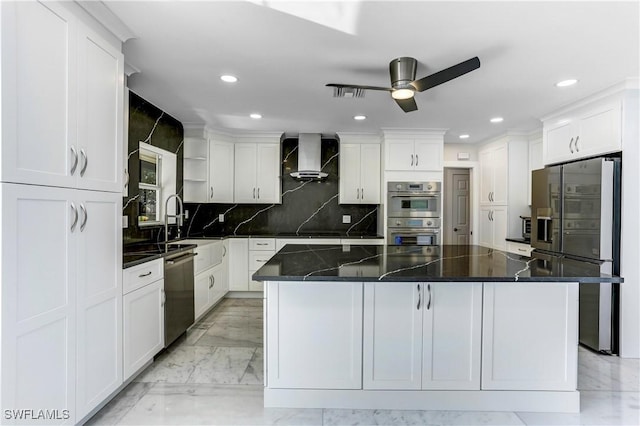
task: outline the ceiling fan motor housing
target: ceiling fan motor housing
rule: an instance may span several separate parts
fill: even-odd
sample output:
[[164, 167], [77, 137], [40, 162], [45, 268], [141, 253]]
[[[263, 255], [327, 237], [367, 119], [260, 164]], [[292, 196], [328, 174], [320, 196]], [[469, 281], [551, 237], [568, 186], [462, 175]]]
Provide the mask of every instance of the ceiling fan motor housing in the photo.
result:
[[407, 89], [416, 90], [411, 84], [415, 79], [417, 64], [417, 60], [410, 57], [401, 57], [391, 61], [389, 65], [390, 76], [392, 88], [396, 90], [399, 89]]

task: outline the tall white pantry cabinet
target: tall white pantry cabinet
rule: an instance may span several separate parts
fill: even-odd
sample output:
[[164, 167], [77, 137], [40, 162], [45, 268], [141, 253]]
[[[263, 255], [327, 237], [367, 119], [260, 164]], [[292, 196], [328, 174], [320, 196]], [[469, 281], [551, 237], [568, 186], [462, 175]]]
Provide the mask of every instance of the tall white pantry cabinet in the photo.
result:
[[0, 395], [3, 423], [18, 423], [17, 416], [37, 424], [73, 424], [80, 421], [122, 384], [122, 167], [121, 156], [123, 127], [124, 61], [118, 41], [89, 27], [90, 20], [74, 3], [2, 2], [0, 6], [1, 30], [1, 165], [0, 176], [2, 237], [1, 244], [1, 333], [0, 348], [2, 385]]

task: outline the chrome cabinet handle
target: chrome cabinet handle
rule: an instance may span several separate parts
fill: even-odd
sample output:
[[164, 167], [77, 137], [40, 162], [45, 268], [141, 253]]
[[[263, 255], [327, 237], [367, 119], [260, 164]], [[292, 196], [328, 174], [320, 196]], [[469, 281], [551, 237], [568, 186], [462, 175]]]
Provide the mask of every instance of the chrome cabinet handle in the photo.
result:
[[71, 168], [70, 173], [72, 176], [75, 172], [78, 164], [78, 155], [76, 150], [74, 146], [71, 146], [70, 148], [71, 152], [73, 155], [73, 160], [74, 158], [73, 164]]
[[573, 155], [574, 151], [572, 147], [572, 143], [573, 145], [574, 138], [572, 137], [569, 143], [569, 148], [571, 153], [572, 153]]
[[74, 214], [74, 219], [72, 225], [71, 223], [70, 231], [73, 232], [77, 224], [78, 220], [78, 212], [74, 203], [72, 201], [70, 205], [70, 206]]
[[209, 284], [208, 288], [211, 289], [212, 287], [212, 277], [210, 274], [209, 279]]
[[427, 306], [427, 310], [429, 310], [431, 305], [431, 297], [432, 299], [430, 284], [428, 284], [427, 288], [429, 297], [428, 299]]
[[411, 166], [415, 165], [414, 164], [414, 156], [415, 155], [411, 154]]
[[213, 188], [211, 185], [210, 190], [210, 199], [213, 199], [213, 192], [214, 194], [213, 189]]
[[82, 232], [86, 226], [88, 218], [86, 207], [81, 202], [80, 206], [83, 216], [83, 220], [80, 226], [80, 231]]
[[148, 276], [152, 274], [152, 271], [148, 271], [148, 272], [144, 274], [140, 274], [138, 277], [140, 278]]
[[254, 186], [253, 191], [253, 199], [257, 198], [256, 197], [256, 189]]
[[223, 257], [225, 257], [227, 253], [227, 250], [225, 246], [223, 246]]
[[491, 201], [491, 192], [489, 192], [488, 195], [488, 201]]
[[125, 167], [124, 171], [125, 179], [123, 187], [124, 187], [124, 190], [127, 190], [128, 188], [130, 177], [130, 176], [127, 169]]
[[491, 214], [491, 221], [494, 221], [494, 212], [492, 209]]
[[260, 189], [258, 186], [257, 191], [257, 199], [261, 198], [260, 197]]
[[421, 299], [420, 284], [417, 284], [418, 297], [417, 310], [421, 309], [420, 308], [421, 303]]
[[360, 197], [360, 190], [358, 187], [356, 190], [356, 195], [357, 193], [356, 198], [359, 199]]
[[215, 285], [215, 276], [212, 276], [212, 289]]
[[82, 149], [81, 148], [80, 153], [83, 163], [80, 173], [81, 178], [84, 174], [86, 170], [88, 163], [88, 158], [84, 149]]
[[364, 200], [364, 188], [360, 188], [360, 191], [361, 199]]
[[418, 154], [415, 155], [416, 160], [415, 165], [418, 166], [419, 158]]
[[577, 153], [578, 152], [579, 152], [578, 142], [579, 138], [579, 136], [577, 136], [574, 143], [574, 147]]

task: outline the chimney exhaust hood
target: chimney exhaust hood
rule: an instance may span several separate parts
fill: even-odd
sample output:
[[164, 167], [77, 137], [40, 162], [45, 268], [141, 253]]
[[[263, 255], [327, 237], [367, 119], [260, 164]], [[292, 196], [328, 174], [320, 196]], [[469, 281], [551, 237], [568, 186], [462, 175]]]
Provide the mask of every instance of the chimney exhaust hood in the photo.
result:
[[297, 179], [323, 179], [329, 175], [321, 171], [321, 134], [315, 133], [300, 133], [298, 140], [298, 171], [291, 173], [290, 176]]

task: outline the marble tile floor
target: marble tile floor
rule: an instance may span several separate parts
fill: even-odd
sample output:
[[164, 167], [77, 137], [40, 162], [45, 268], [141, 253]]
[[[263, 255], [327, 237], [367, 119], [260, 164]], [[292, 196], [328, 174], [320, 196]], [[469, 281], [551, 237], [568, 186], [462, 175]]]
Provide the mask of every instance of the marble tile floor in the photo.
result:
[[581, 412], [577, 414], [547, 413], [394, 410], [278, 409], [263, 407], [262, 299], [225, 299], [183, 337], [157, 357], [156, 361], [91, 419], [86, 423], [92, 425], [640, 425], [640, 360], [600, 355], [580, 347], [578, 388], [581, 392]]

